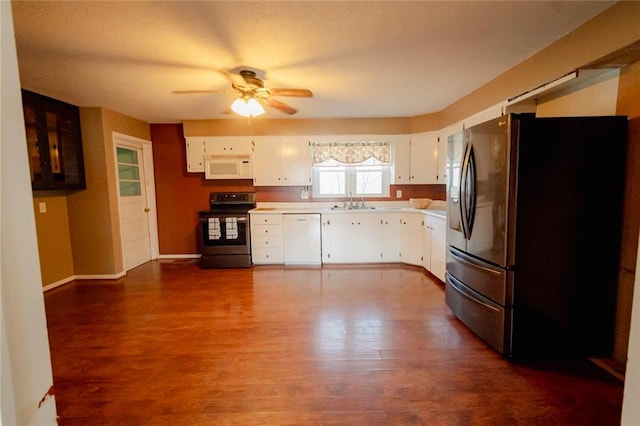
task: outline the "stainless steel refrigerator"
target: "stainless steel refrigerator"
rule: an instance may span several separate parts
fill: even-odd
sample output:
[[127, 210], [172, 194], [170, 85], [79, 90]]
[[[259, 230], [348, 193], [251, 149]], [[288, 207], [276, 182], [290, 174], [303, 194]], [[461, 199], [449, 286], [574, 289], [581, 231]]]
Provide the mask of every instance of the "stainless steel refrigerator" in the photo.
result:
[[454, 314], [478, 336], [504, 356], [515, 359], [610, 355], [613, 341], [618, 262], [620, 245], [627, 120], [623, 116], [554, 118], [537, 118], [531, 114], [510, 114], [469, 128], [449, 138], [447, 166], [448, 257], [445, 288], [446, 302]]

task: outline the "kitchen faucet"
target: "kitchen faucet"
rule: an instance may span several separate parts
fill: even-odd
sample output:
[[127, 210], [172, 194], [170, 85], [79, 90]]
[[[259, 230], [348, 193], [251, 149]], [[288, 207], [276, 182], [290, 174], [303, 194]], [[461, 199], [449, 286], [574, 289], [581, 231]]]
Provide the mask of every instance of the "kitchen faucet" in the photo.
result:
[[348, 191], [349, 199], [350, 199], [349, 204], [349, 209], [353, 209], [354, 205], [353, 207], [353, 200], [352, 191]]

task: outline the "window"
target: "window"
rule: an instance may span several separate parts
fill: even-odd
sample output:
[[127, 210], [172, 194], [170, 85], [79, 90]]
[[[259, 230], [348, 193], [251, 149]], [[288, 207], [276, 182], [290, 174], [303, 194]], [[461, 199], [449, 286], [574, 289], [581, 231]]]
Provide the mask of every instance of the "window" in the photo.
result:
[[390, 142], [338, 142], [336, 143], [315, 143], [312, 147], [313, 156], [312, 183], [314, 197], [345, 197], [351, 194], [358, 197], [388, 196], [390, 181]]
[[141, 196], [141, 182], [139, 170], [138, 157], [136, 150], [121, 147], [117, 147], [118, 176], [119, 182], [120, 196], [124, 197], [137, 196]]

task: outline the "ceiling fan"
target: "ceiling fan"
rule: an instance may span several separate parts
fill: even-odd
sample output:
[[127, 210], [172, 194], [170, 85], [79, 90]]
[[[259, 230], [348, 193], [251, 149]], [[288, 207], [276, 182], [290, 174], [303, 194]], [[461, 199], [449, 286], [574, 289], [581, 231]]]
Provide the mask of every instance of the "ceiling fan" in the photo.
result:
[[283, 88], [266, 88], [263, 81], [257, 77], [256, 72], [248, 69], [243, 69], [237, 74], [224, 70], [219, 70], [231, 81], [232, 91], [224, 90], [198, 90], [174, 91], [174, 93], [184, 94], [185, 93], [237, 93], [238, 97], [231, 106], [231, 109], [243, 116], [254, 116], [262, 114], [264, 110], [260, 104], [265, 104], [291, 115], [297, 113], [296, 109], [274, 98], [274, 96], [297, 97], [312, 97], [313, 95], [311, 91], [307, 89]]

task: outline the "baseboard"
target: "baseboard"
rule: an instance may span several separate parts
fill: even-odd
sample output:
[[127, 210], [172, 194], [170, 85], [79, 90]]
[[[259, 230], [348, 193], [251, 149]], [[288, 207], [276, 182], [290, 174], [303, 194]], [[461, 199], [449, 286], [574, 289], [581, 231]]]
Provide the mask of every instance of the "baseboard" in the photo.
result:
[[624, 382], [625, 378], [625, 366], [621, 365], [612, 359], [610, 358], [602, 358], [590, 357], [589, 360], [593, 363], [599, 367], [603, 369], [613, 376], [619, 380]]
[[120, 278], [126, 275], [126, 271], [122, 271], [116, 274], [108, 274], [86, 275], [75, 275], [75, 279], [78, 280], [111, 280]]
[[120, 278], [126, 275], [124, 271], [117, 274], [93, 275], [74, 275], [50, 284], [43, 286], [43, 292], [46, 292], [66, 284], [72, 281], [77, 280], [111, 280]]
[[158, 255], [160, 260], [171, 259], [198, 259], [202, 256], [199, 254], [166, 254], [162, 255]]
[[72, 276], [68, 277], [50, 284], [43, 286], [43, 292], [45, 292], [61, 286], [70, 282], [74, 280], [76, 276]]
[[[118, 279], [126, 275], [126, 271], [123, 271], [116, 274], [107, 274], [85, 275], [74, 275], [50, 284], [43, 286], [43, 292], [49, 291], [66, 284], [74, 280], [111, 280]], [[167, 255], [159, 255], [159, 259], [163, 260], [170, 259], [198, 259], [202, 256], [199, 254], [171, 254]]]

